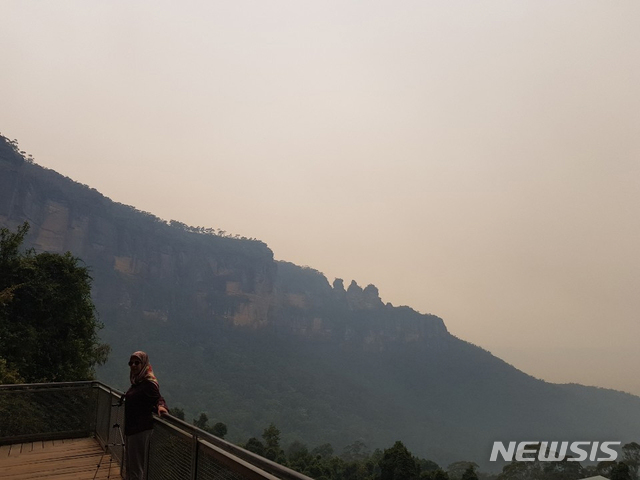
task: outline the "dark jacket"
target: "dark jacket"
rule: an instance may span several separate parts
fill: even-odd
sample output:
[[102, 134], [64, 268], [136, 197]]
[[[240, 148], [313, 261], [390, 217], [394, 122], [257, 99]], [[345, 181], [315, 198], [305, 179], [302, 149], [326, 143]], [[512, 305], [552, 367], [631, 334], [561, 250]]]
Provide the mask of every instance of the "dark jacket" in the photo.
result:
[[150, 381], [146, 380], [140, 383], [132, 385], [125, 395], [125, 435], [133, 435], [153, 428], [153, 413], [158, 413], [158, 406], [160, 405], [166, 408], [166, 404], [159, 391], [158, 385]]

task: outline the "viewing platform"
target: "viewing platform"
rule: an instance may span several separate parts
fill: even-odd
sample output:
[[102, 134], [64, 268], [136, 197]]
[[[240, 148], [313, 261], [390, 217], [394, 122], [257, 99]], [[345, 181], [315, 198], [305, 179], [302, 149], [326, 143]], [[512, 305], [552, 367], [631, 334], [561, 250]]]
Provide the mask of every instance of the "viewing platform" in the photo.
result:
[[[122, 478], [124, 473], [124, 407], [120, 401], [122, 393], [96, 381], [40, 384], [0, 385], [0, 480], [24, 480], [39, 479], [72, 480]], [[151, 440], [148, 462], [148, 480], [313, 480], [308, 477], [212, 435], [170, 415], [154, 418], [154, 431]]]

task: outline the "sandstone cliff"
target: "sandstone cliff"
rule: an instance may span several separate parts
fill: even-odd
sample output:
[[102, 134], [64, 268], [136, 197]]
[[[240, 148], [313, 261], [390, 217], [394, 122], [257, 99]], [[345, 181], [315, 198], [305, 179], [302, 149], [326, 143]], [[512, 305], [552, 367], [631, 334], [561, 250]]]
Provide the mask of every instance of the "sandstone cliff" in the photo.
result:
[[93, 189], [25, 160], [12, 145], [3, 140], [0, 150], [0, 224], [12, 228], [28, 220], [31, 226], [27, 244], [39, 251], [61, 252], [70, 251], [90, 266], [94, 277], [93, 295], [102, 320], [108, 327], [115, 323], [114, 317], [155, 322], [184, 321], [187, 316], [193, 321], [215, 321], [241, 328], [258, 329], [272, 327], [307, 338], [361, 344], [367, 348], [383, 348], [386, 341], [415, 342], [447, 334], [443, 321], [432, 315], [421, 315], [406, 307], [399, 309], [382, 303], [376, 286], [370, 285], [363, 289], [353, 281], [346, 291], [340, 281], [331, 286], [321, 273], [283, 262], [275, 262], [271, 250], [261, 241], [208, 234], [175, 221], [168, 223], [148, 213], [111, 201]]

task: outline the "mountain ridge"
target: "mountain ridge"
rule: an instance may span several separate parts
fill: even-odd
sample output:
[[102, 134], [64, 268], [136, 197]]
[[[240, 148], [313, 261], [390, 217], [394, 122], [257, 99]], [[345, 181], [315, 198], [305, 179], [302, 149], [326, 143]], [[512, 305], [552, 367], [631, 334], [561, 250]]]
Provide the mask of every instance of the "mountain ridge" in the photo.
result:
[[551, 384], [527, 375], [485, 350], [449, 334], [442, 318], [381, 302], [376, 286], [361, 287], [353, 280], [347, 289], [340, 278], [330, 284], [321, 272], [274, 259], [269, 246], [257, 240], [210, 234], [212, 230], [164, 221], [148, 213], [111, 201], [95, 190], [27, 161], [4, 136], [0, 141], [0, 225], [12, 228], [26, 220], [33, 226], [26, 243], [35, 249], [61, 252], [69, 250], [90, 266], [94, 279], [93, 298], [105, 327], [102, 337], [113, 347], [112, 360], [98, 372], [100, 378], [120, 388], [126, 387], [126, 375], [121, 366], [132, 350], [145, 349], [150, 355], [168, 401], [194, 415], [202, 411], [230, 426], [230, 439], [245, 441], [273, 421], [283, 431], [283, 441], [299, 440], [314, 445], [329, 442], [339, 447], [361, 438], [371, 447], [386, 447], [400, 438], [417, 455], [443, 462], [467, 459], [486, 466], [492, 442], [515, 439], [606, 440], [637, 441], [640, 430], [640, 396], [594, 387]]

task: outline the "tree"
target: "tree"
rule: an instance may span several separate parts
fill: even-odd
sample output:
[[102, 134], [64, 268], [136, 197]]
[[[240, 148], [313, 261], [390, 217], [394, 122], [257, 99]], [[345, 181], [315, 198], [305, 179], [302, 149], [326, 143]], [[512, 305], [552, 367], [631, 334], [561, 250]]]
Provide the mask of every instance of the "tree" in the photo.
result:
[[259, 455], [264, 456], [265, 452], [265, 448], [263, 443], [255, 437], [251, 437], [247, 442], [244, 447], [247, 450], [251, 452], [255, 453]]
[[601, 461], [596, 465], [595, 469], [594, 474], [600, 475], [609, 478], [613, 469], [617, 466], [617, 462], [613, 461]]
[[434, 472], [438, 470], [441, 470], [439, 465], [431, 460], [421, 458], [417, 460], [417, 462], [421, 472]]
[[105, 362], [110, 348], [99, 342], [98, 332], [103, 326], [97, 319], [95, 308], [91, 299], [91, 279], [87, 267], [81, 266], [79, 260], [68, 252], [62, 255], [45, 252], [36, 254], [32, 248], [21, 253], [21, 247], [30, 226], [26, 222], [14, 233], [5, 228], [0, 229], [0, 351], [2, 355], [0, 373], [3, 382], [18, 379], [25, 382], [73, 381], [95, 379], [95, 366]]
[[269, 459], [280, 463], [284, 462], [284, 453], [280, 447], [280, 430], [272, 422], [263, 432], [262, 436], [265, 442], [265, 451], [264, 456]]
[[223, 422], [218, 422], [211, 428], [210, 433], [220, 438], [224, 438], [228, 431], [226, 424], [222, 423]]
[[639, 473], [640, 467], [640, 444], [634, 442], [626, 444], [622, 447], [622, 461], [629, 467], [629, 471], [630, 475], [633, 480], [638, 480], [640, 477]]
[[271, 423], [263, 432], [262, 436], [265, 442], [266, 448], [279, 449], [280, 447], [279, 440], [280, 442], [280, 430], [276, 427], [274, 423]]
[[404, 480], [417, 479], [419, 476], [419, 467], [412, 455], [401, 441], [397, 441], [394, 446], [384, 451], [383, 456], [379, 463], [380, 471], [380, 480]]
[[205, 413], [201, 413], [199, 417], [198, 418], [193, 420], [193, 425], [198, 428], [202, 430], [206, 430], [208, 426], [208, 417]]
[[424, 480], [449, 480], [449, 477], [447, 473], [441, 469], [439, 467], [437, 470], [422, 472], [420, 478]]
[[361, 461], [368, 457], [370, 452], [366, 444], [361, 440], [357, 440], [351, 444], [344, 447], [343, 452], [341, 456], [345, 461], [354, 461], [356, 462]]
[[631, 476], [630, 470], [629, 466], [622, 462], [619, 462], [616, 466], [612, 468], [611, 473], [611, 480], [633, 480]]
[[499, 473], [498, 480], [544, 480], [544, 475], [540, 463], [537, 459], [534, 461], [513, 461], [503, 467], [502, 473]]
[[305, 457], [309, 455], [309, 452], [307, 446], [299, 440], [295, 440], [295, 441], [291, 443], [287, 449], [287, 456], [290, 461], [297, 459], [301, 457]]
[[0, 358], [0, 384], [13, 384], [22, 383], [23, 381], [15, 368], [8, 367], [5, 358]]
[[[200, 429], [212, 434], [220, 438], [224, 438], [227, 433], [227, 427], [225, 423], [219, 422], [212, 427], [208, 425], [209, 418], [205, 413], [201, 413], [199, 417], [193, 420], [193, 425]], [[182, 412], [183, 416], [185, 414]]]
[[458, 480], [463, 479], [468, 480], [463, 476], [470, 468], [473, 473], [479, 467], [476, 463], [468, 461], [459, 461], [449, 465], [447, 468], [448, 475], [451, 480]]
[[479, 480], [478, 477], [475, 472], [475, 468], [473, 466], [469, 466], [463, 473], [461, 477], [461, 480]]
[[298, 440], [296, 440], [287, 447], [286, 455], [288, 460], [289, 467], [300, 472], [306, 472], [308, 468], [316, 459], [310, 454], [306, 445]]
[[545, 462], [543, 469], [545, 480], [570, 480], [585, 478], [585, 470], [578, 461], [569, 461], [570, 457], [565, 457], [562, 461], [550, 462]]
[[181, 420], [185, 420], [185, 414], [184, 409], [178, 407], [174, 407], [169, 409], [169, 413], [173, 416]]
[[332, 445], [330, 443], [326, 443], [316, 447], [311, 451], [311, 455], [315, 457], [326, 458], [328, 458], [332, 456], [334, 452]]

